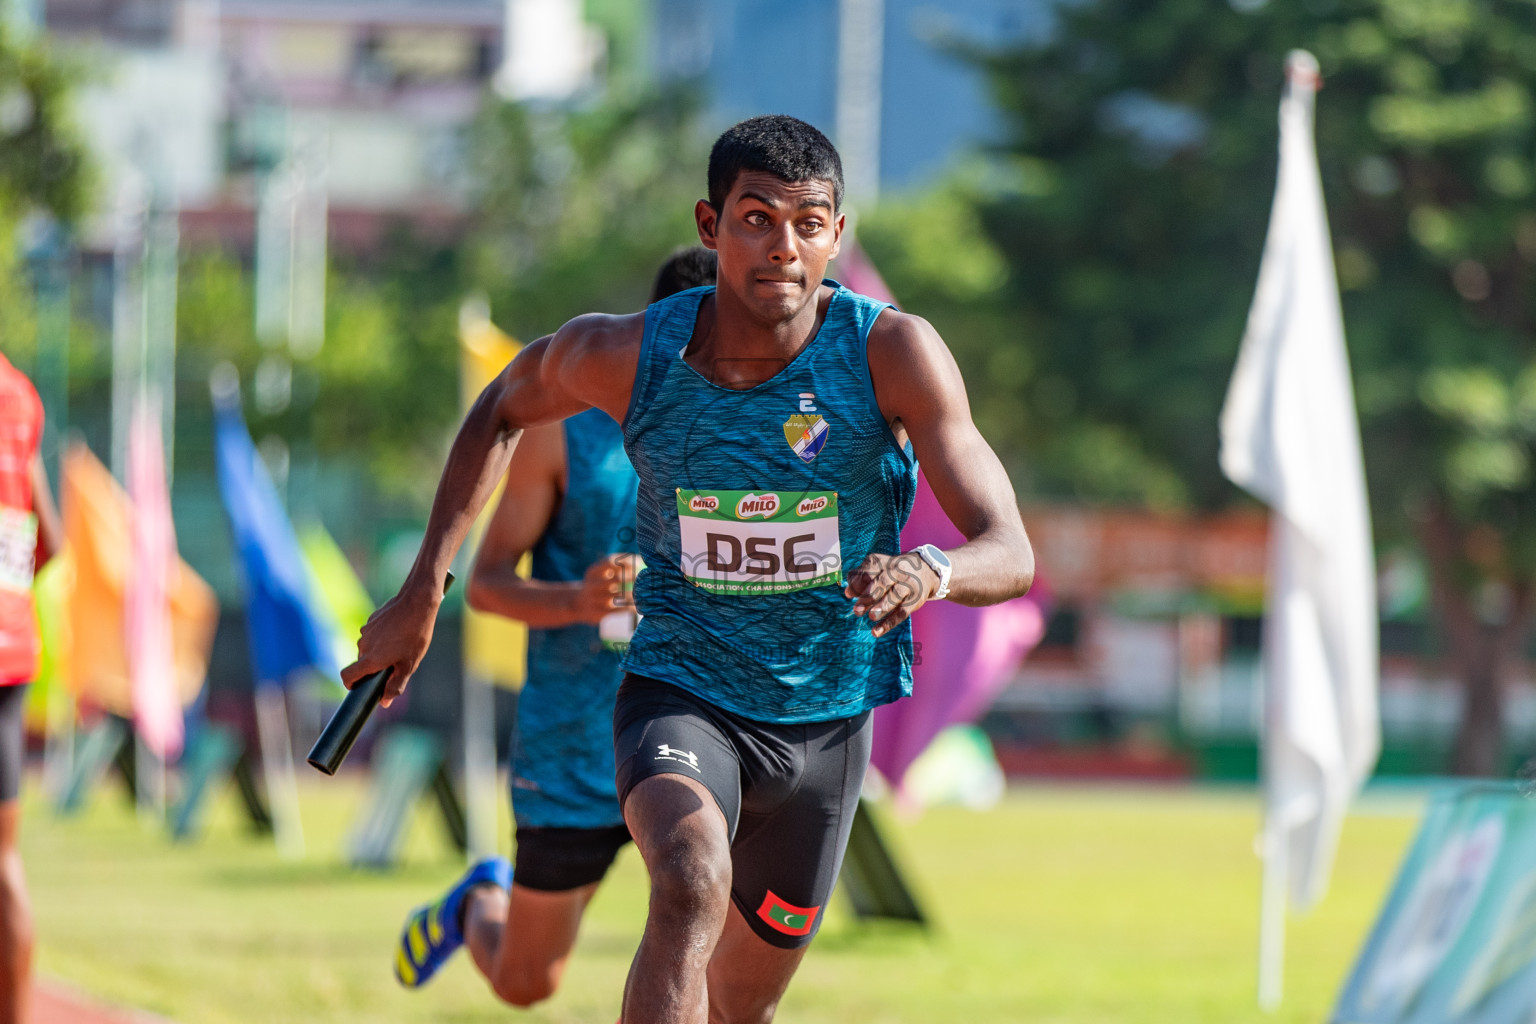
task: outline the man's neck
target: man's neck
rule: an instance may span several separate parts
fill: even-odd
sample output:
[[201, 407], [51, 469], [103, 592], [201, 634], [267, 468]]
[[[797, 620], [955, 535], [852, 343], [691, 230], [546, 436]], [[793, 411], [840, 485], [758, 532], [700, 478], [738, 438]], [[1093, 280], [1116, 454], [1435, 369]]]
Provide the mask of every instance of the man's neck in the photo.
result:
[[730, 293], [717, 289], [712, 298], [702, 303], [686, 360], [715, 384], [732, 388], [749, 388], [768, 380], [792, 361], [815, 336], [824, 318], [833, 289], [822, 284], [803, 308], [784, 321], [765, 322], [755, 317]]

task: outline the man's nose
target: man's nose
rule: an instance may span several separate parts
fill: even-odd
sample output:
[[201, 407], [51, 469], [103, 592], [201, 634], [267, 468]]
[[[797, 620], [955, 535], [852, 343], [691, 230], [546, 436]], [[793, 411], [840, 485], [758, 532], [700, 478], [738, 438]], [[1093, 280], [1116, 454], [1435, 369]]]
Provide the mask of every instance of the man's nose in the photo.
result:
[[771, 234], [769, 258], [776, 264], [794, 263], [798, 257], [795, 232], [792, 224], [786, 222]]

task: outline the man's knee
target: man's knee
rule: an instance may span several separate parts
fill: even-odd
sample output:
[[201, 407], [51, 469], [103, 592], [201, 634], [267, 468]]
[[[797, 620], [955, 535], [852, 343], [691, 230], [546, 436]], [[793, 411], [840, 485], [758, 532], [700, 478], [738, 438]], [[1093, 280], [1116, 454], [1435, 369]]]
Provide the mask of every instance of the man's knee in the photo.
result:
[[711, 1003], [709, 1013], [709, 1024], [771, 1024], [775, 1016], [778, 1003], [777, 998], [767, 1003], [748, 1006], [722, 1006], [715, 1001], [715, 991], [711, 988]]
[[551, 997], [559, 984], [550, 972], [526, 972], [511, 976], [494, 978], [492, 986], [498, 998], [516, 1008], [527, 1009]]
[[688, 913], [722, 909], [729, 899], [732, 872], [728, 842], [710, 830], [680, 829], [651, 844], [647, 861], [654, 898], [669, 907]]
[[730, 844], [725, 819], [706, 788], [685, 777], [665, 775], [646, 779], [635, 788], [626, 802], [626, 815], [651, 877], [653, 904], [687, 915], [703, 911], [718, 912], [728, 903], [731, 880]]

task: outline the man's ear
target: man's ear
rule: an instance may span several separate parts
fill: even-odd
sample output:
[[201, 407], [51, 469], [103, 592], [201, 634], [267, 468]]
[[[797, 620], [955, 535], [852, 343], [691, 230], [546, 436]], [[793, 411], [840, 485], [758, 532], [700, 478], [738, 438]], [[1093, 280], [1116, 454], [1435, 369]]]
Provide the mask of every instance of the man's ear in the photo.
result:
[[698, 235], [701, 243], [706, 249], [717, 250], [717, 234], [719, 219], [719, 212], [707, 199], [699, 199], [695, 207], [695, 216]]
[[840, 253], [841, 238], [843, 234], [846, 224], [846, 216], [842, 213], [838, 213], [834, 220], [834, 242], [829, 257], [829, 261], [837, 258]]

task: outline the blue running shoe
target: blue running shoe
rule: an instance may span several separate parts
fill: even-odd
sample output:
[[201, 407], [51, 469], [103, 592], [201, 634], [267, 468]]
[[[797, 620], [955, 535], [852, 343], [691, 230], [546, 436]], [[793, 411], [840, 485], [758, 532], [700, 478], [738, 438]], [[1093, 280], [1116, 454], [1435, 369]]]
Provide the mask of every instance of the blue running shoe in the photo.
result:
[[494, 857], [479, 861], [439, 900], [416, 909], [408, 916], [396, 951], [394, 968], [397, 979], [404, 987], [415, 988], [424, 985], [463, 944], [462, 918], [464, 899], [472, 888], [479, 885], [495, 885], [505, 890], [510, 889], [513, 865], [505, 858]]

